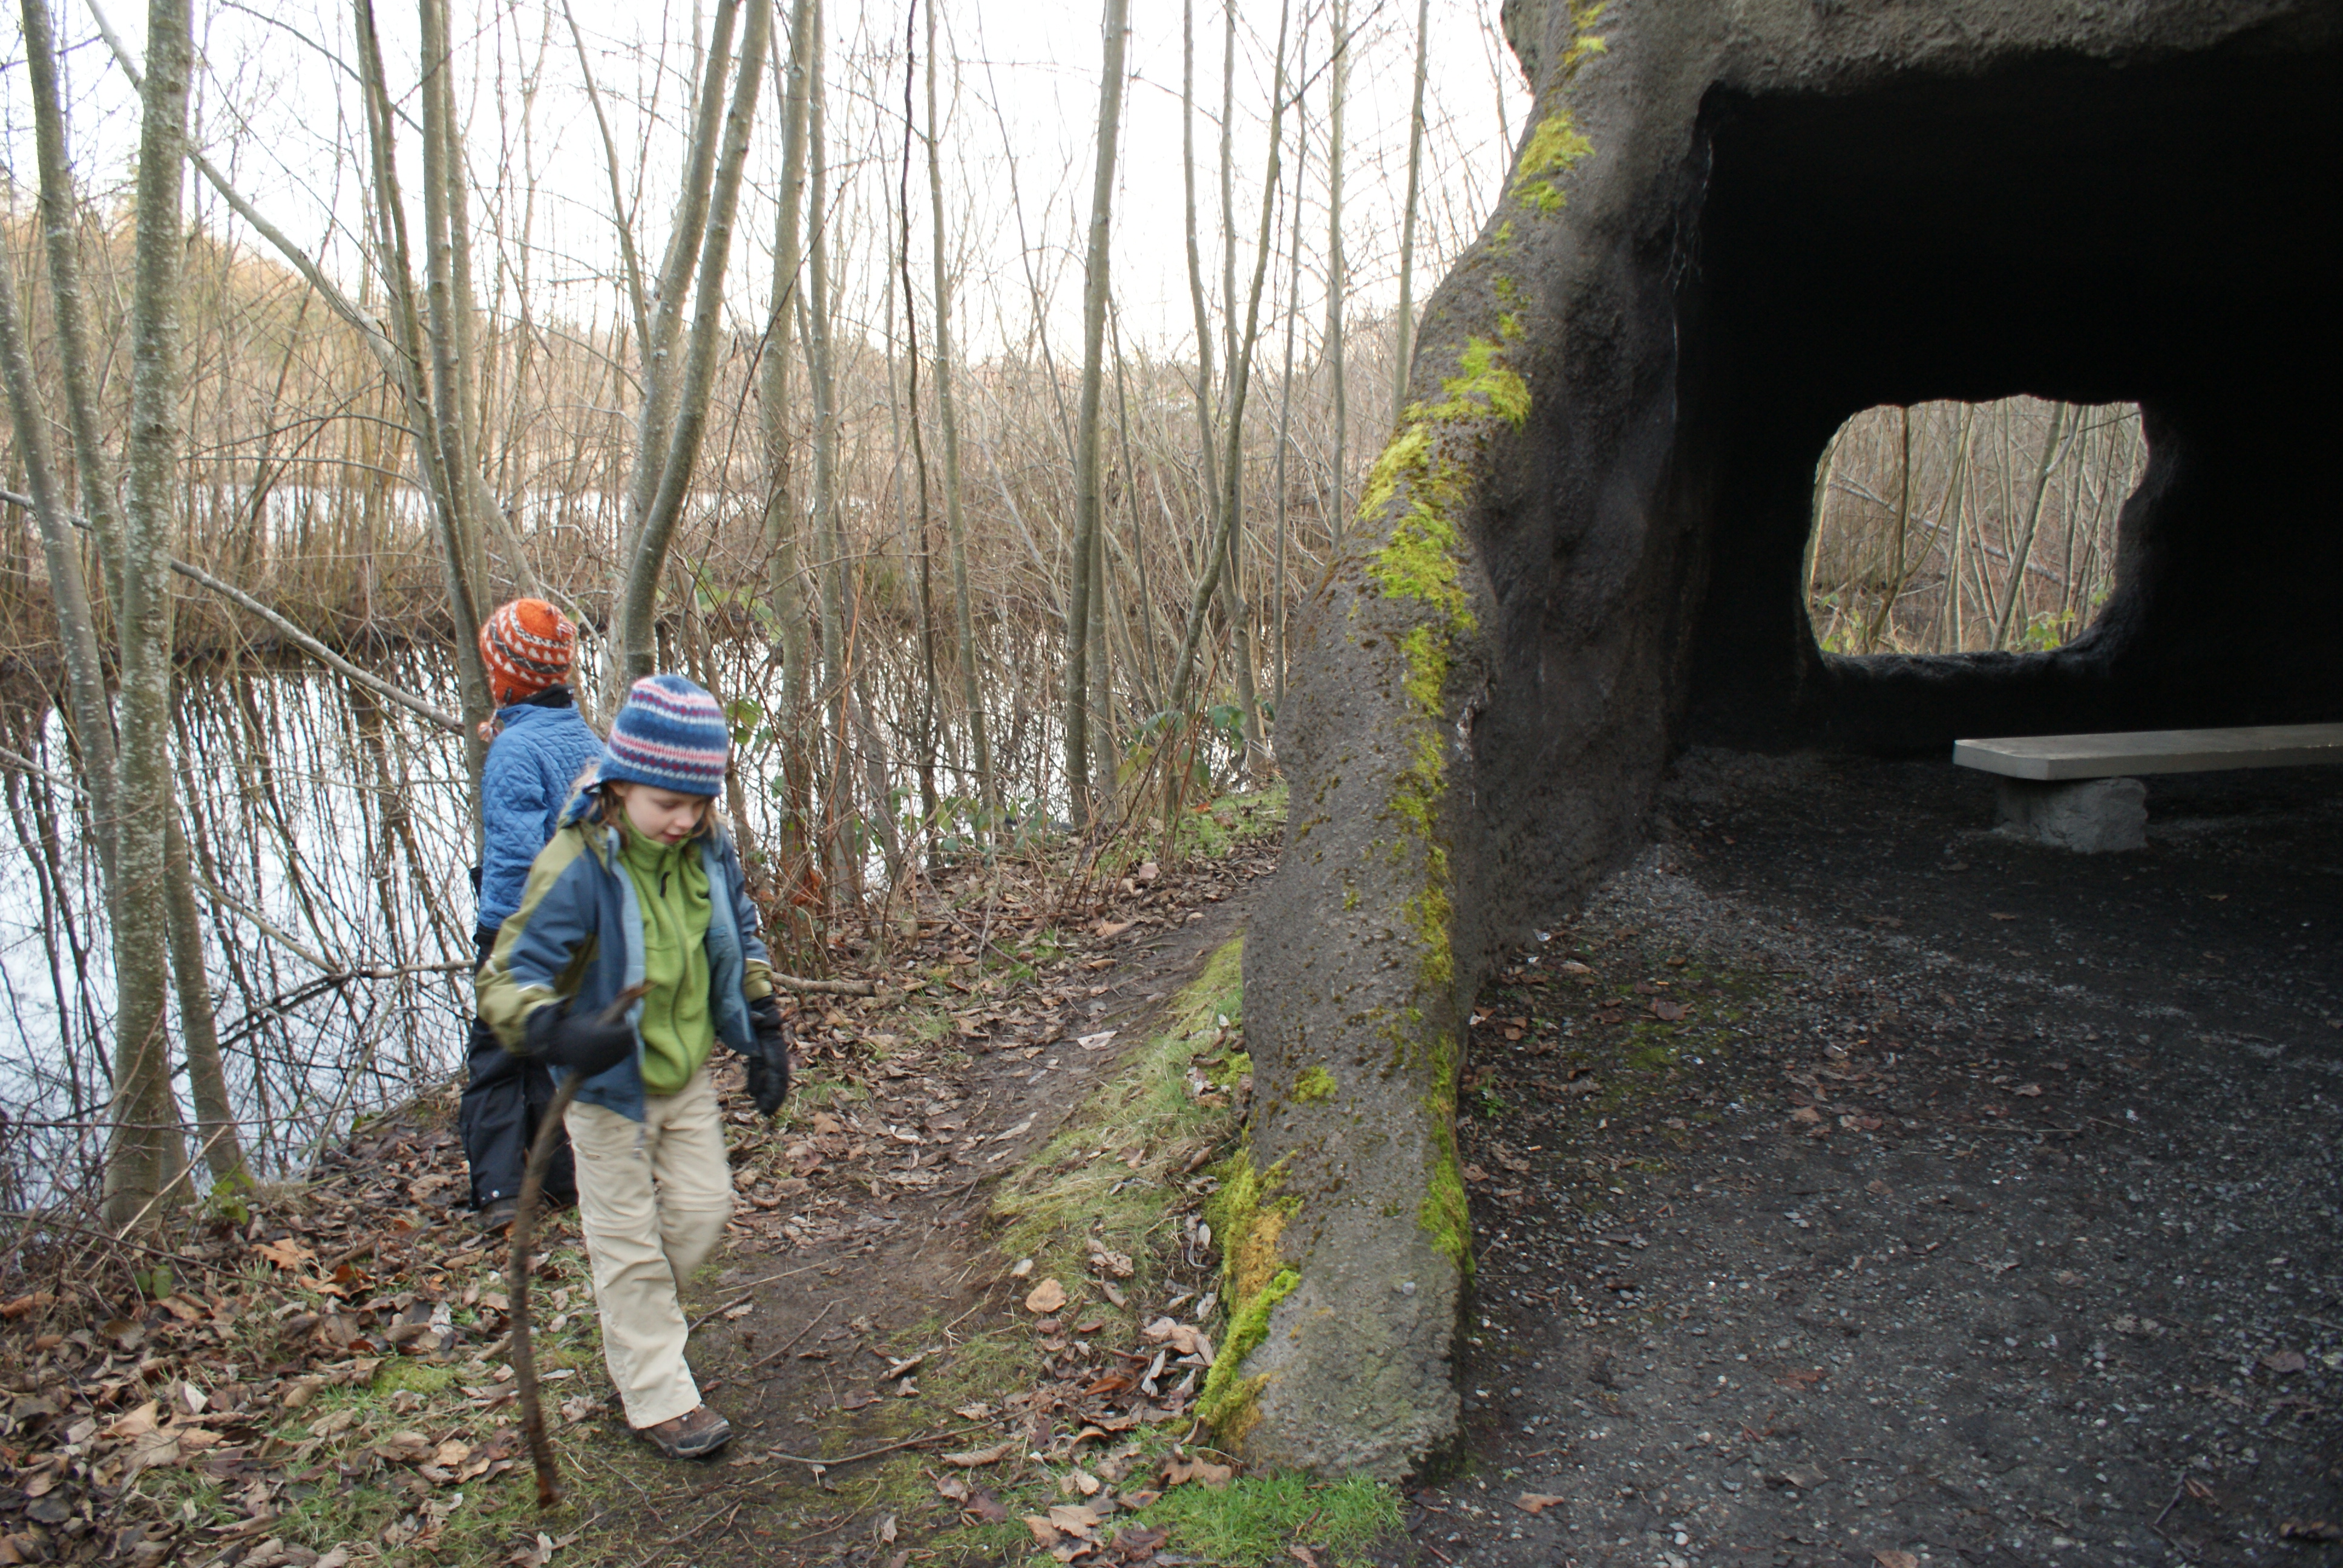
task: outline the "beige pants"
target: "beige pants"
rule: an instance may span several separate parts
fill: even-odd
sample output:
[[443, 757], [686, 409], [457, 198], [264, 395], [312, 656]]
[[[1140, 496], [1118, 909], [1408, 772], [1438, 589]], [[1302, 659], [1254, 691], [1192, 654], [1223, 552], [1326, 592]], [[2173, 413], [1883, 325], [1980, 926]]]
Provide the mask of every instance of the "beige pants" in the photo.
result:
[[582, 1227], [589, 1253], [608, 1371], [621, 1397], [630, 1426], [653, 1426], [699, 1407], [701, 1399], [684, 1355], [688, 1325], [679, 1300], [679, 1288], [719, 1241], [732, 1209], [732, 1189], [717, 1099], [705, 1067], [675, 1096], [647, 1098], [644, 1122], [599, 1107], [573, 1102], [565, 1121], [576, 1158]]

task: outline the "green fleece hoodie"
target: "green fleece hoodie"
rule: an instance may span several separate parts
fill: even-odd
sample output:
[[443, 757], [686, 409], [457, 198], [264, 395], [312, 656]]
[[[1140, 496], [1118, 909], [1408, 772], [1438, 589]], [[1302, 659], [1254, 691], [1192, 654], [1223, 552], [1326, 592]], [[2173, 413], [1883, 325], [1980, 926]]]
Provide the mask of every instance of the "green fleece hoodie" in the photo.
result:
[[640, 1069], [646, 1094], [667, 1097], [680, 1091], [712, 1052], [716, 1030], [709, 1002], [710, 968], [705, 943], [711, 919], [710, 889], [695, 839], [670, 846], [645, 838], [625, 824], [620, 859], [637, 891], [644, 935], [644, 977], [650, 989], [642, 1000], [639, 1030], [644, 1048]]

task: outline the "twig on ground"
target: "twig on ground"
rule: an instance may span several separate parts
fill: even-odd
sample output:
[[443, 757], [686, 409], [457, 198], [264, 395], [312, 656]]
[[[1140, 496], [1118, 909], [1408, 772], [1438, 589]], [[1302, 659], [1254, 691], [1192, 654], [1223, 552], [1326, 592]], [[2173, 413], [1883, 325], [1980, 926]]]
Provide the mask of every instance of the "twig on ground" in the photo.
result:
[[820, 1470], [827, 1470], [861, 1462], [901, 1450], [962, 1436], [990, 1429], [990, 1422], [973, 1425], [935, 1432], [872, 1449], [855, 1454], [827, 1460], [790, 1455], [776, 1450], [768, 1450], [766, 1457]]
[[744, 1373], [756, 1371], [783, 1356], [825, 1319], [830, 1311], [837, 1303], [835, 1299], [825, 1304], [820, 1313], [807, 1323], [783, 1345], [744, 1368]]

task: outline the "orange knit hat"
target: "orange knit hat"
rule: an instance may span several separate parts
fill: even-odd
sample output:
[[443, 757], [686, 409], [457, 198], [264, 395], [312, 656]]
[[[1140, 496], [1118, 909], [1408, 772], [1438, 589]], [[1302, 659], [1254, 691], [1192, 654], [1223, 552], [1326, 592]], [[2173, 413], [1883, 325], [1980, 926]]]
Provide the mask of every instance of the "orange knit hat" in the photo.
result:
[[479, 634], [479, 649], [486, 667], [493, 704], [500, 709], [522, 700], [569, 678], [577, 633], [573, 624], [549, 604], [540, 599], [524, 598], [503, 604], [493, 612]]

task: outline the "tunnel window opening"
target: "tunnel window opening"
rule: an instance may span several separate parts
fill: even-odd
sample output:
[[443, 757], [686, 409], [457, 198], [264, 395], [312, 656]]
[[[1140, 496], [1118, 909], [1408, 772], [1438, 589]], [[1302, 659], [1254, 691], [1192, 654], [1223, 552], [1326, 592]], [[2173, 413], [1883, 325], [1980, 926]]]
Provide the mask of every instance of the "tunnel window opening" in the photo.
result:
[[1805, 606], [1817, 647], [1842, 656], [2049, 651], [2085, 631], [2116, 588], [2117, 517], [2147, 468], [2147, 449], [2137, 403], [2077, 404], [2013, 396], [1988, 402], [1938, 401], [1865, 408], [1843, 423], [1817, 458], [1805, 568]]

